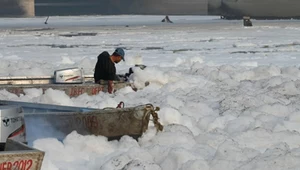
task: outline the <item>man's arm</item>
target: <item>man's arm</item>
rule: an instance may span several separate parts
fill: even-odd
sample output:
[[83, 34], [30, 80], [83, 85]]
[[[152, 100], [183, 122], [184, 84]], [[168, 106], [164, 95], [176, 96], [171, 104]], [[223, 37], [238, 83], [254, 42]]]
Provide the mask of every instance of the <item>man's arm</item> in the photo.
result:
[[116, 74], [116, 70], [114, 66], [114, 65], [109, 69], [110, 71], [108, 77], [108, 91], [110, 94], [114, 92], [114, 82], [113, 82], [115, 79]]
[[112, 94], [114, 91], [114, 84], [112, 80], [108, 80], [108, 93]]
[[114, 92], [114, 81], [113, 83], [115, 76], [115, 71], [112, 72], [112, 73], [108, 75], [108, 91], [110, 94]]

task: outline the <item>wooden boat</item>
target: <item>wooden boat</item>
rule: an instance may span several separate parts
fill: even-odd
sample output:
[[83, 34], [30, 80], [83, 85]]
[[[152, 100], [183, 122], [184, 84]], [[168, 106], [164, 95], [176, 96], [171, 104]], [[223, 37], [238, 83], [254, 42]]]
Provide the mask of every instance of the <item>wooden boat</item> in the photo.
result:
[[[53, 83], [54, 79], [52, 76], [35, 76], [13, 77], [0, 77], [0, 90], [6, 90], [11, 93], [13, 93], [19, 96], [21, 94], [25, 94], [25, 90], [33, 88], [42, 89], [43, 93], [48, 89], [60, 90], [65, 92], [68, 96], [73, 97], [75, 97], [85, 93], [89, 95], [95, 95], [102, 91], [103, 92], [107, 92], [107, 85], [104, 81], [100, 84], [96, 84], [92, 82], [93, 80], [93, 76], [88, 76], [88, 75], [83, 78], [85, 78], [85, 82], [81, 84], [57, 84]], [[123, 88], [127, 86], [131, 86], [132, 85], [128, 82], [124, 81], [114, 81], [114, 88], [117, 90]]]

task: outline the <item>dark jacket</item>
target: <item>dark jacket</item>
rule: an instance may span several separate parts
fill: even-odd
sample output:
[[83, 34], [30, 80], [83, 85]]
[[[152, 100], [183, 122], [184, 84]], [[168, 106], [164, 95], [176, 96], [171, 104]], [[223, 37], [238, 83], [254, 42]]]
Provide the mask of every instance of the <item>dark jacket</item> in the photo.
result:
[[115, 80], [116, 78], [116, 70], [115, 63], [111, 61], [110, 55], [107, 51], [103, 51], [98, 57], [97, 64], [96, 62], [94, 76], [94, 80], [96, 83], [100, 80]]

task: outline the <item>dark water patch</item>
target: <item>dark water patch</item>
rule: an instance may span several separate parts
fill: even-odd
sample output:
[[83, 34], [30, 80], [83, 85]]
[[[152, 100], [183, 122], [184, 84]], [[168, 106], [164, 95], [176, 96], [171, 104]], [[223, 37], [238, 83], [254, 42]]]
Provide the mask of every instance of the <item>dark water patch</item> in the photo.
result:
[[178, 49], [176, 50], [172, 50], [173, 53], [182, 52], [189, 51], [193, 51], [193, 49]]
[[73, 45], [57, 44], [24, 44], [22, 45], [18, 45], [6, 46], [9, 47], [39, 47], [37, 46], [42, 47], [60, 48], [75, 48], [90, 47], [98, 47], [101, 45], [95, 45], [81, 44]]
[[278, 52], [278, 50], [273, 50], [271, 51], [238, 51], [230, 52], [230, 54], [249, 54], [264, 53], [271, 53]]
[[132, 50], [134, 48], [138, 48], [136, 47], [126, 47], [122, 45], [124, 44], [121, 43], [117, 43], [119, 44], [104, 44], [105, 47], [118, 48], [116, 47], [121, 48], [123, 48], [125, 50]]
[[59, 34], [59, 36], [67, 37], [82, 36], [95, 36], [98, 34], [96, 33], [89, 33], [81, 32], [79, 33], [71, 33], [63, 34]]
[[263, 53], [270, 53], [270, 51], [233, 51], [235, 52], [230, 52], [230, 54], [250, 54]]
[[271, 46], [269, 45], [264, 45], [260, 48], [271, 48]]
[[191, 51], [210, 51], [213, 49], [209, 48], [204, 48], [202, 49], [182, 49], [170, 50], [174, 53], [182, 52]]
[[14, 31], [24, 31], [28, 32], [41, 31], [47, 31], [56, 29], [54, 28], [27, 28], [25, 29], [17, 29]]
[[300, 42], [294, 42], [292, 43], [284, 44], [270, 45], [264, 45], [260, 48], [276, 48], [285, 47], [300, 46]]
[[275, 47], [285, 47], [298, 46], [300, 45], [300, 43], [296, 42], [288, 44], [283, 44], [275, 45]]
[[[110, 46], [115, 47], [121, 47], [123, 45], [120, 43], [116, 44], [105, 44], [103, 45], [108, 47]], [[123, 46], [122, 48], [124, 48]]]
[[196, 41], [197, 42], [208, 42], [219, 41], [216, 39], [214, 39], [210, 38], [212, 39], [207, 39]]
[[145, 47], [147, 48], [142, 48], [142, 50], [163, 50], [165, 48], [161, 47]]
[[291, 53], [295, 52], [299, 52], [299, 50], [295, 50], [291, 49], [293, 50], [278, 50], [262, 51], [234, 51], [229, 53], [232, 54], [249, 54], [264, 53], [283, 53], [281, 52], [287, 53], [291, 52]]
[[[20, 45], [11, 45], [6, 47], [43, 47], [60, 48], [77, 48], [94, 47], [103, 47], [103, 44], [99, 45], [93, 44], [76, 44], [72, 45], [60, 44], [24, 44]], [[109, 44], [104, 46], [111, 46], [113, 48], [120, 47], [124, 49], [125, 50], [130, 50], [133, 48], [131, 47], [124, 47], [120, 45], [122, 44]]]

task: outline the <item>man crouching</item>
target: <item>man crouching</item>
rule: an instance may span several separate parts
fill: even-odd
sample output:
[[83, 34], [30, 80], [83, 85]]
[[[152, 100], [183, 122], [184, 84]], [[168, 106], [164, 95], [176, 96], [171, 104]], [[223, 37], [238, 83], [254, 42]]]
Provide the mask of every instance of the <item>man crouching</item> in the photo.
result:
[[111, 55], [106, 51], [102, 52], [98, 57], [98, 58], [97, 62], [95, 66], [94, 79], [95, 83], [101, 83], [101, 81], [108, 81], [108, 91], [109, 93], [113, 93], [114, 91], [114, 86], [113, 81], [116, 80], [117, 80], [118, 82], [119, 78], [116, 74], [116, 70], [115, 63], [119, 63], [121, 60], [125, 61], [124, 57], [125, 55], [125, 53], [123, 49], [121, 48], [116, 48], [112, 55]]

